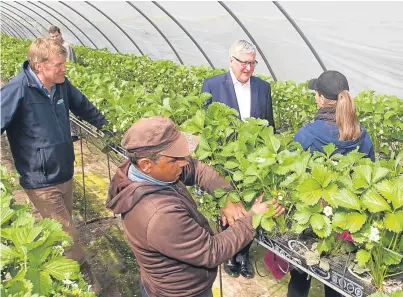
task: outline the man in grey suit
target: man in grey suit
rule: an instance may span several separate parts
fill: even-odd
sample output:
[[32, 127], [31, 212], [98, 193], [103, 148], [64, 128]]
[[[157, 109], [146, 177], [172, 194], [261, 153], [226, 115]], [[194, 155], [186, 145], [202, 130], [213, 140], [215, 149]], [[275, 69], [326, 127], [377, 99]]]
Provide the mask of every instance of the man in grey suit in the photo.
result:
[[[252, 76], [258, 62], [256, 60], [256, 49], [254, 45], [244, 40], [237, 40], [231, 47], [229, 51], [229, 72], [206, 79], [203, 83], [202, 92], [208, 92], [213, 96], [205, 102], [205, 106], [209, 105], [213, 102], [221, 102], [238, 111], [242, 120], [250, 117], [266, 119], [270, 125], [274, 127], [274, 122], [271, 93], [271, 88], [269, 83], [257, 77]], [[249, 251], [251, 244], [249, 244], [236, 255], [224, 263], [224, 269], [231, 277], [237, 277], [241, 274], [245, 278], [254, 278], [254, 270], [249, 257]], [[229, 227], [222, 225], [223, 230]]]

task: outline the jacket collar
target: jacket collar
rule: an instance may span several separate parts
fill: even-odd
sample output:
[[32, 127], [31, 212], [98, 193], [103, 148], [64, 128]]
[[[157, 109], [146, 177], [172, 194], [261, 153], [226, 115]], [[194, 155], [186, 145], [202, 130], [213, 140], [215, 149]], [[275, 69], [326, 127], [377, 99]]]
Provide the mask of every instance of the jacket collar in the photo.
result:
[[[236, 96], [234, 85], [229, 71], [226, 73], [225, 74], [223, 82], [222, 80], [223, 85], [222, 86], [224, 89], [224, 93], [228, 94], [227, 99], [228, 99], [226, 103], [225, 101], [225, 104], [232, 108], [236, 109], [239, 113], [239, 107]], [[240, 116], [237, 117], [240, 118]]]
[[25, 61], [22, 66], [22, 69], [27, 79], [28, 85], [30, 87], [32, 87], [39, 88], [39, 87], [36, 82], [34, 76], [33, 78], [29, 70], [29, 62], [27, 61]]

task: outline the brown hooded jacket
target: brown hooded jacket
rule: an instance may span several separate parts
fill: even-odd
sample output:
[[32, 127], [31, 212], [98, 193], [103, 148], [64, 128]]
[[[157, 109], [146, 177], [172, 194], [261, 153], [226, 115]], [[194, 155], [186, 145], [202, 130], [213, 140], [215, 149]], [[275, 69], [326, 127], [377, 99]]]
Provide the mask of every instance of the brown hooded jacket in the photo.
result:
[[161, 186], [145, 182], [133, 182], [128, 177], [129, 161], [124, 162], [118, 169], [111, 183], [107, 205], [115, 214], [121, 214], [124, 231], [140, 267], [142, 281], [150, 297], [202, 297], [208, 294], [216, 277], [218, 266], [233, 256], [253, 239], [255, 232], [252, 226], [251, 219], [253, 213], [249, 212], [247, 216], [237, 220], [235, 224], [221, 233], [214, 235], [205, 217], [197, 210], [197, 205], [185, 187], [198, 184], [202, 189], [212, 193], [217, 187], [232, 188], [216, 171], [200, 161], [190, 159], [188, 165], [184, 168], [179, 181], [169, 186]]

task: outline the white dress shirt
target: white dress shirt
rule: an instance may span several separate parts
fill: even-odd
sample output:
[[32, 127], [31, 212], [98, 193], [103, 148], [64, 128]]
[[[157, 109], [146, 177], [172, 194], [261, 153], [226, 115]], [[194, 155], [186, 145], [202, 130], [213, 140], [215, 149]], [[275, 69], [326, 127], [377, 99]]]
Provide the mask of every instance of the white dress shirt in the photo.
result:
[[230, 68], [230, 73], [234, 87], [239, 109], [241, 119], [244, 120], [252, 115], [251, 114], [251, 94], [250, 79], [244, 84], [243, 84], [237, 80], [234, 74]]

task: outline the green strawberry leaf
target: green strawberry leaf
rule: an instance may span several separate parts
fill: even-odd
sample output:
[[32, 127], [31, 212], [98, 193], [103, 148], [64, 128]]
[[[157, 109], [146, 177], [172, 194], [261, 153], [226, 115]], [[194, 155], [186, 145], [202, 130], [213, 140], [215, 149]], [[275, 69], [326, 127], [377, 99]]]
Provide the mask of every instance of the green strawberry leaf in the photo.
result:
[[229, 192], [222, 188], [217, 188], [216, 190], [215, 188], [214, 195], [216, 198], [220, 198], [228, 193]]
[[78, 277], [79, 270], [80, 270], [78, 262], [74, 261], [75, 260], [65, 258], [64, 256], [60, 256], [55, 258], [41, 266], [41, 269], [45, 271], [51, 275], [54, 278], [58, 280], [69, 279], [77, 279]]
[[236, 171], [233, 175], [233, 180], [236, 181], [241, 181], [244, 177], [243, 173], [240, 171]]
[[232, 191], [231, 193], [230, 191], [229, 197], [230, 201], [236, 203], [236, 202], [240, 202], [241, 201], [239, 196], [237, 192], [236, 191]]
[[259, 227], [260, 224], [263, 216], [263, 214], [254, 214], [252, 218], [252, 224], [255, 229], [258, 227]]
[[310, 223], [313, 229], [319, 230], [323, 229], [326, 222], [325, 223], [326, 216], [319, 214], [313, 214], [310, 219]]
[[275, 223], [273, 219], [269, 218], [262, 218], [261, 223], [262, 228], [268, 232], [270, 232], [274, 229]]
[[397, 233], [399, 233], [403, 231], [403, 211], [399, 211], [395, 213], [388, 213], [385, 215], [384, 222], [385, 228], [386, 228], [390, 231]]
[[308, 223], [310, 218], [312, 214], [310, 212], [306, 211], [297, 211], [294, 215], [294, 221], [295, 219], [298, 223], [299, 224], [304, 225]]
[[363, 194], [361, 198], [362, 205], [364, 205], [370, 212], [374, 213], [384, 211], [391, 211], [391, 209], [389, 205], [385, 199], [374, 190], [370, 189]]
[[371, 256], [370, 252], [364, 249], [360, 249], [356, 254], [356, 258], [358, 263], [358, 265], [363, 266], [369, 261]]
[[345, 227], [352, 233], [354, 233], [361, 229], [364, 224], [366, 220], [366, 216], [367, 215], [356, 212], [351, 212], [353, 213], [349, 213], [346, 217], [346, 222]]
[[339, 211], [335, 213], [332, 218], [332, 225], [333, 229], [335, 228], [339, 228], [343, 230], [347, 229], [346, 228], [346, 220], [347, 214], [343, 212], [339, 212]]
[[343, 207], [348, 209], [361, 210], [360, 200], [358, 198], [355, 194], [350, 191], [346, 189], [342, 189], [342, 190], [338, 192], [339, 193], [335, 195], [334, 200], [334, 201], [338, 207]]
[[242, 197], [245, 202], [250, 202], [255, 198], [257, 193], [256, 192], [256, 191], [249, 189], [246, 190], [241, 193]]
[[313, 205], [317, 203], [321, 197], [322, 190], [321, 186], [316, 179], [309, 177], [307, 178], [306, 178], [299, 184], [298, 189], [300, 197], [300, 200], [308, 205]]
[[336, 149], [336, 147], [334, 143], [330, 143], [322, 147], [327, 156], [327, 157], [331, 157], [330, 156]]

